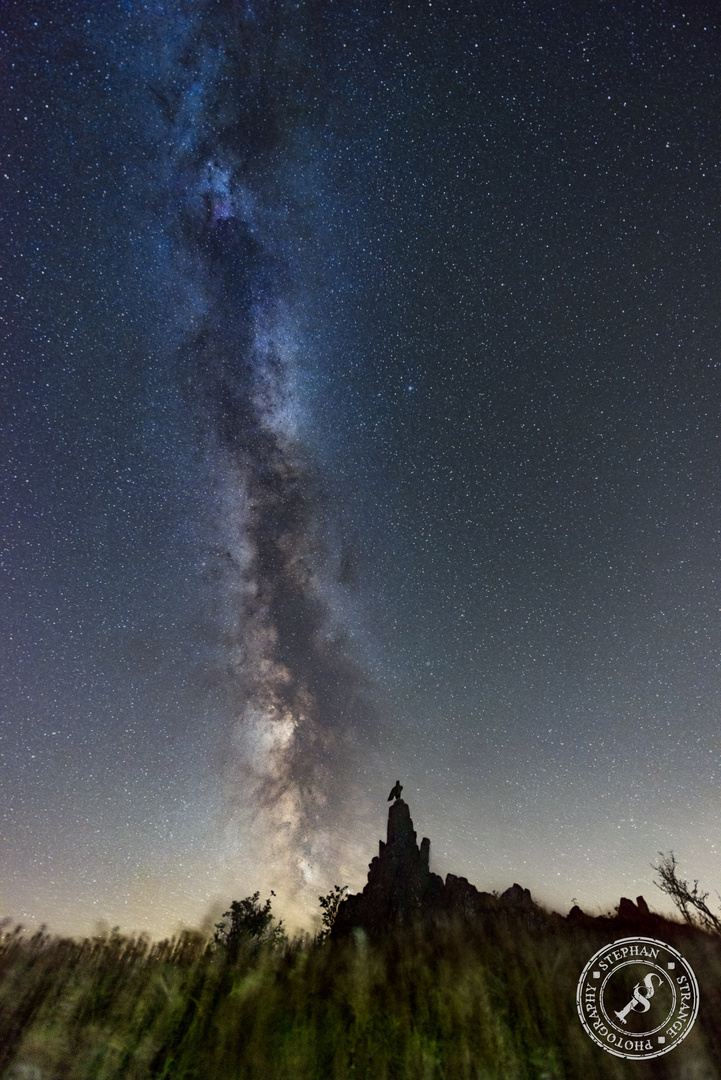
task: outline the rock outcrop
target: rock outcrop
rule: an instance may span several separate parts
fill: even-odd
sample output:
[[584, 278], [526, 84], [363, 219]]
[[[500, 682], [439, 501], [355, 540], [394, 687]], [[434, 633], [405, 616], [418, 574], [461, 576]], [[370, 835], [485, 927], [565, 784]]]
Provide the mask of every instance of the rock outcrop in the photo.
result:
[[389, 807], [387, 840], [379, 842], [379, 853], [370, 863], [367, 883], [362, 892], [348, 897], [341, 903], [331, 936], [337, 938], [346, 936], [355, 928], [362, 928], [370, 937], [377, 937], [390, 930], [417, 920], [447, 915], [461, 915], [472, 918], [512, 911], [533, 918], [533, 913], [539, 911], [527, 889], [515, 884], [500, 896], [480, 891], [464, 878], [449, 873], [444, 881], [429, 868], [430, 840], [424, 837], [419, 848], [408, 805], [401, 798]]
[[678, 935], [689, 932], [689, 927], [650, 911], [647, 903], [642, 895], [636, 897], [636, 903], [626, 897], [621, 897], [618, 907], [613, 914], [594, 916], [587, 914], [577, 905], [573, 906], [566, 917], [568, 923], [581, 927], [607, 928], [610, 933], [631, 933], [652, 935], [661, 933], [666, 936], [670, 933]]
[[367, 883], [362, 892], [348, 897], [340, 905], [332, 933], [333, 937], [344, 936], [356, 927], [362, 927], [369, 935], [377, 936], [384, 931], [407, 923], [424, 910], [435, 910], [441, 906], [444, 884], [441, 877], [429, 871], [430, 840], [423, 838], [419, 849], [408, 806], [402, 799], [398, 799], [389, 808], [386, 842], [379, 841], [379, 854], [370, 863]]
[[602, 916], [590, 916], [575, 905], [566, 917], [545, 911], [534, 902], [528, 889], [515, 883], [502, 894], [481, 892], [466, 879], [449, 873], [444, 880], [430, 870], [430, 840], [424, 837], [419, 846], [408, 806], [400, 797], [389, 808], [386, 841], [379, 841], [379, 854], [370, 862], [367, 883], [360, 893], [347, 897], [340, 905], [331, 933], [333, 939], [345, 937], [358, 927], [374, 938], [413, 922], [448, 917], [460, 917], [496, 925], [499, 919], [534, 933], [544, 933], [551, 924], [565, 924], [585, 931], [593, 928], [609, 933], [682, 934], [693, 932], [690, 928], [651, 912], [642, 895], [635, 902], [623, 896], [615, 913]]

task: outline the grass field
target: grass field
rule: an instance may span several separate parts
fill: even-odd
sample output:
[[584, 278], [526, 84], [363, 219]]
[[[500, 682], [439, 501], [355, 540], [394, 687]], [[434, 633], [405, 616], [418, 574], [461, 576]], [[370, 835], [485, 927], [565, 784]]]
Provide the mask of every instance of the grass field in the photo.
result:
[[459, 922], [405, 930], [376, 945], [360, 934], [345, 942], [244, 943], [235, 959], [194, 932], [160, 944], [113, 934], [79, 942], [38, 934], [29, 939], [16, 931], [4, 933], [0, 954], [0, 1074], [4, 1080], [145, 1080], [151, 1078], [230, 1080], [522, 1080], [667, 1077], [676, 1080], [717, 1079], [721, 1062], [721, 941], [706, 934], [686, 932], [674, 942], [696, 971], [701, 993], [700, 1016], [686, 1041], [666, 1056], [647, 1062], [628, 1062], [605, 1053], [583, 1032], [575, 1010], [576, 982], [588, 958], [610, 938], [607, 929], [572, 928], [558, 919], [542, 918], [533, 926], [505, 914], [489, 926]]

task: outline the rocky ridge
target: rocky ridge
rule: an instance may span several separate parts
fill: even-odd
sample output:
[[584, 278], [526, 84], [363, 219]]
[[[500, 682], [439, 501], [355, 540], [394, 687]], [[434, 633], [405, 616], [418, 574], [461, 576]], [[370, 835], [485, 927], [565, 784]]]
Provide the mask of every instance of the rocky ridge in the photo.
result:
[[379, 841], [379, 854], [370, 862], [367, 883], [361, 893], [349, 896], [341, 903], [332, 933], [333, 938], [344, 937], [358, 926], [371, 936], [377, 936], [392, 928], [402, 926], [418, 918], [456, 914], [478, 916], [510, 908], [531, 914], [536, 907], [529, 891], [516, 884], [500, 895], [479, 891], [466, 878], [448, 874], [445, 880], [430, 870], [430, 839], [423, 837], [419, 847], [408, 805], [399, 798], [389, 807], [387, 839]]
[[361, 892], [347, 897], [340, 905], [331, 935], [334, 939], [344, 938], [358, 927], [371, 937], [378, 937], [389, 931], [415, 921], [454, 916], [476, 919], [497, 918], [502, 915], [519, 917], [527, 928], [540, 930], [552, 920], [578, 927], [607, 927], [609, 931], [649, 934], [657, 933], [663, 928], [682, 933], [686, 928], [651, 912], [642, 895], [635, 902], [622, 896], [616, 915], [588, 916], [576, 904], [566, 917], [547, 912], [534, 902], [529, 890], [515, 883], [502, 894], [481, 892], [466, 879], [449, 873], [444, 880], [430, 870], [430, 839], [423, 837], [419, 847], [408, 805], [399, 797], [389, 808], [386, 841], [379, 841], [379, 854], [370, 862], [367, 882]]

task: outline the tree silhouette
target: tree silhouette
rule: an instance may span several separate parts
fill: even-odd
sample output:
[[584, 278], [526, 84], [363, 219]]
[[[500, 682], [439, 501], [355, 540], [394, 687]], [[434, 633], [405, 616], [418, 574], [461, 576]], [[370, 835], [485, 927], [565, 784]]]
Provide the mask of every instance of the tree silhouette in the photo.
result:
[[343, 886], [335, 885], [331, 891], [325, 896], [319, 896], [319, 902], [323, 912], [322, 920], [323, 928], [318, 936], [318, 941], [325, 941], [329, 936], [337, 916], [340, 903], [344, 900], [348, 889], [347, 885]]
[[[282, 920], [273, 926], [274, 918], [271, 908], [271, 901], [269, 897], [262, 907], [259, 902], [260, 894], [257, 890], [253, 895], [239, 901], [233, 901], [228, 911], [223, 914], [222, 921], [215, 925], [214, 940], [226, 948], [230, 956], [236, 956], [242, 943], [251, 941], [262, 942], [278, 942], [286, 939]], [[276, 894], [271, 889], [271, 897]]]
[[700, 892], [698, 880], [691, 886], [678, 876], [676, 859], [673, 851], [666, 855], [660, 851], [661, 862], [657, 865], [652, 864], [652, 868], [659, 874], [660, 880], [653, 883], [670, 897], [682, 915], [686, 923], [692, 926], [698, 926], [715, 935], [721, 936], [721, 918], [714, 914], [706, 903], [709, 892]]

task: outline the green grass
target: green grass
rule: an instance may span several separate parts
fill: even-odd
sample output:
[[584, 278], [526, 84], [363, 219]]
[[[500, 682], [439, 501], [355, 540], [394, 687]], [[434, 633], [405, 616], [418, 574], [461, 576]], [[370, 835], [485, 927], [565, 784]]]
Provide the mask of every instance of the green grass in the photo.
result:
[[688, 934], [676, 943], [695, 970], [701, 989], [701, 1010], [695, 1028], [681, 1046], [654, 1062], [626, 1062], [602, 1051], [584, 1034], [575, 1012], [576, 982], [587, 959], [609, 939], [607, 931], [575, 930], [551, 918], [532, 927], [504, 915], [488, 926], [458, 922], [407, 930], [375, 945], [361, 935], [342, 943], [245, 944], [234, 961], [193, 932], [161, 944], [114, 935], [79, 942], [38, 935], [5, 934], [0, 950], [0, 1073], [4, 1080], [147, 1080], [444, 1080], [585, 1080], [657, 1076], [701, 1080], [718, 1077], [721, 1052], [721, 942], [701, 933]]

